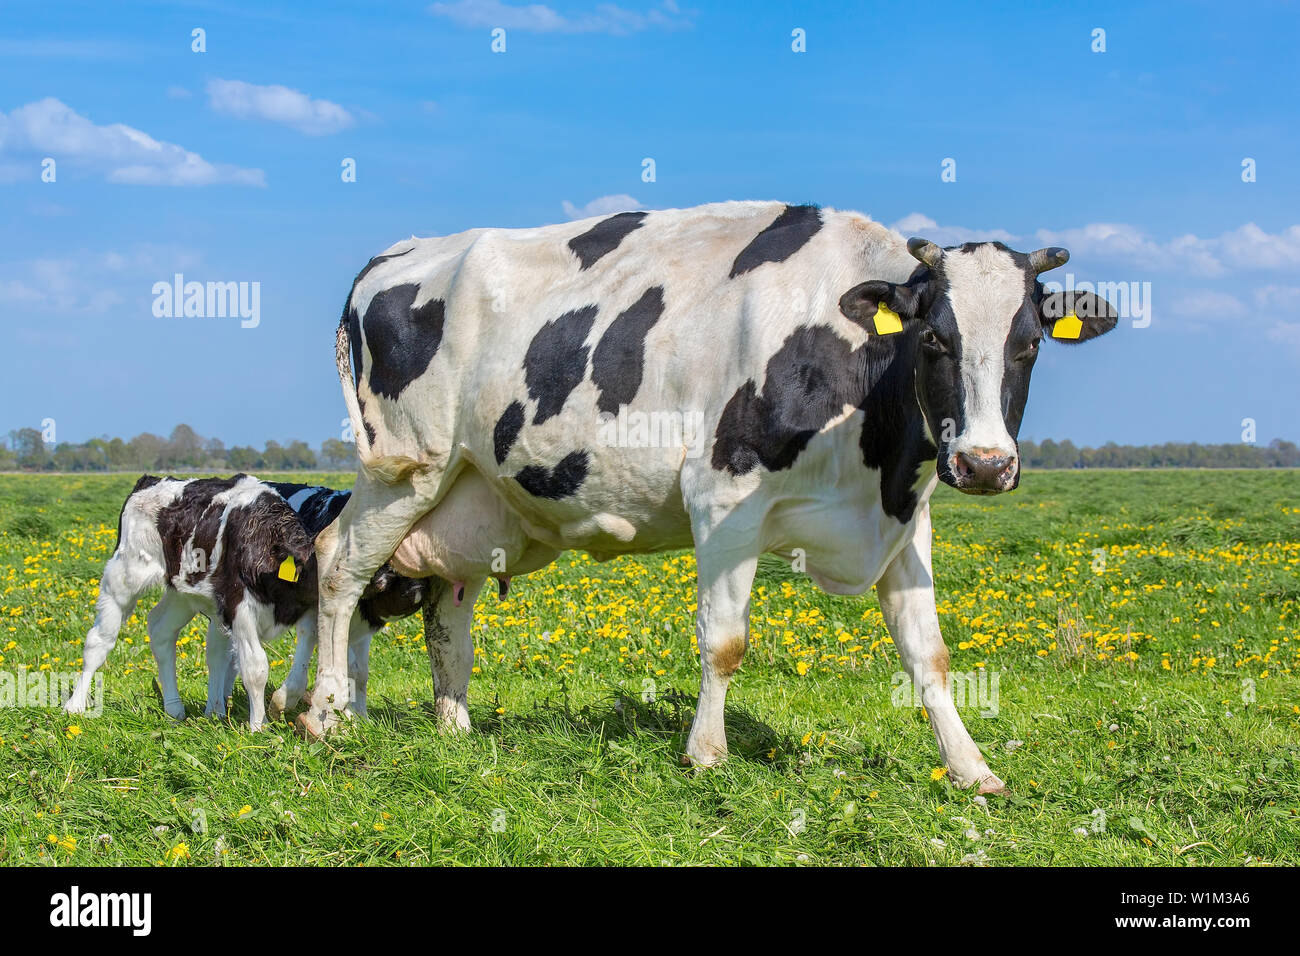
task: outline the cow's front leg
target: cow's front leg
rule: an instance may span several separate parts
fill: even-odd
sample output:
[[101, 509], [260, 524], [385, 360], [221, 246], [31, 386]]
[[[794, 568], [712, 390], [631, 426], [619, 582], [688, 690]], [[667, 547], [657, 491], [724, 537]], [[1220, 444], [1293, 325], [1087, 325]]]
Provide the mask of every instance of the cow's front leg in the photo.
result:
[[923, 701], [937, 741], [941, 756], [949, 771], [951, 780], [959, 787], [979, 786], [979, 793], [999, 793], [1005, 789], [1002, 781], [992, 772], [966, 729], [954, 704], [949, 673], [949, 654], [941, 636], [934, 595], [931, 565], [931, 527], [928, 503], [918, 509], [915, 534], [912, 539], [886, 569], [876, 586], [883, 615], [902, 662], [914, 684], [920, 687]]
[[299, 728], [309, 736], [320, 736], [335, 726], [340, 718], [351, 714], [348, 680], [348, 657], [351, 623], [362, 594], [378, 568], [393, 554], [413, 525], [429, 509], [441, 474], [430, 467], [417, 488], [410, 479], [388, 485], [362, 468], [349, 501], [333, 524], [316, 537], [316, 552], [320, 579], [318, 621], [318, 669], [309, 710], [297, 717]]
[[716, 533], [696, 547], [699, 582], [696, 632], [701, 664], [701, 684], [696, 713], [687, 742], [686, 757], [695, 766], [712, 766], [726, 759], [727, 749], [724, 721], [726, 694], [731, 679], [740, 665], [748, 645], [750, 592], [757, 566], [757, 555], [748, 547], [727, 547]]
[[484, 581], [479, 579], [453, 584], [436, 577], [430, 579], [430, 588], [422, 607], [425, 640], [435, 687], [435, 709], [441, 728], [449, 730], [467, 730], [470, 726], [467, 698], [473, 663], [474, 650], [471, 629], [474, 604]]

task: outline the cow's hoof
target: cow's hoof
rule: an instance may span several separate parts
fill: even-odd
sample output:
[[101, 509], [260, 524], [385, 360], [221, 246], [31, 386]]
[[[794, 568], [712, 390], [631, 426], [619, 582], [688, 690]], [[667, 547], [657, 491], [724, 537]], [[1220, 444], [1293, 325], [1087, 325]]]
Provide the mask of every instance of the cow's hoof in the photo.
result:
[[693, 767], [700, 770], [717, 766], [726, 761], [728, 755], [725, 748], [719, 748], [711, 745], [703, 746], [696, 746], [688, 743], [687, 752], [681, 756], [682, 765]]
[[307, 740], [317, 740], [324, 736], [328, 729], [323, 722], [317, 719], [309, 712], [304, 712], [297, 717], [294, 726], [297, 732]]
[[186, 713], [184, 705], [178, 702], [172, 704], [164, 703], [164, 709], [170, 718], [177, 722], [183, 722], [186, 718]]
[[1001, 795], [1007, 792], [1005, 784], [996, 775], [990, 774], [979, 781], [978, 792], [981, 795]]

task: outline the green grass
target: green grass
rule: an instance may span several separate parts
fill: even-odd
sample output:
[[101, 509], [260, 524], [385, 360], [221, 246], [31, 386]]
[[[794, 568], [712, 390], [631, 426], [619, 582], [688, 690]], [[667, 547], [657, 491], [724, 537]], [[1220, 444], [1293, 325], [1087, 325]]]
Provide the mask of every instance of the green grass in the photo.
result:
[[[873, 595], [832, 599], [779, 561], [764, 558], [754, 599], [754, 642], [730, 694], [726, 721], [733, 759], [720, 769], [696, 774], [678, 765], [699, 679], [692, 643], [694, 560], [685, 552], [597, 564], [575, 553], [514, 586], [508, 603], [486, 593], [479, 606], [469, 735], [439, 735], [418, 617], [391, 627], [374, 641], [369, 718], [327, 742], [305, 743], [283, 725], [250, 735], [241, 688], [231, 721], [199, 717], [206, 689], [200, 621], [182, 634], [181, 689], [192, 716], [174, 725], [156, 700], [141, 604], [106, 665], [104, 714], [72, 719], [53, 708], [0, 708], [0, 862], [11, 864], [631, 864], [1054, 864], [1191, 865], [1300, 862], [1300, 476], [1293, 472], [1031, 472], [1015, 495], [975, 500], [941, 489], [935, 500], [937, 594], [954, 671], [997, 674], [997, 716], [966, 706], [962, 717], [1011, 793], [980, 804], [936, 774], [938, 753], [922, 711], [892, 703], [897, 662]], [[114, 542], [117, 511], [135, 476], [0, 476], [0, 674], [77, 670], [102, 564]], [[271, 646], [273, 687], [287, 673], [291, 637]]]

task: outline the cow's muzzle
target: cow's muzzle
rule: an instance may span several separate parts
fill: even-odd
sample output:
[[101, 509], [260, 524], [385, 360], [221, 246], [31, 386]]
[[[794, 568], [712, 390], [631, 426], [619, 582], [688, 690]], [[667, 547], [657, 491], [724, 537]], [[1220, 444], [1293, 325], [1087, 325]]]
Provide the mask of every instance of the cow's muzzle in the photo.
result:
[[973, 448], [951, 454], [948, 459], [947, 475], [942, 476], [950, 485], [966, 493], [983, 495], [996, 494], [1014, 489], [1018, 483], [1019, 462], [1015, 454], [996, 449], [982, 448]]

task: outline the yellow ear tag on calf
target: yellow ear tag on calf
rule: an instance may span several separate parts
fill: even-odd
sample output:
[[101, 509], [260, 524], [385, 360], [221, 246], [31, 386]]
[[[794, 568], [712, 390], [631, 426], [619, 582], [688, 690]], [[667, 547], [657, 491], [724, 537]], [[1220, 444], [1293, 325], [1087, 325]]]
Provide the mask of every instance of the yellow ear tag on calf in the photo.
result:
[[901, 332], [903, 327], [900, 316], [883, 303], [879, 303], [874, 319], [874, 326], [877, 334], [886, 335]]
[[1074, 314], [1070, 313], [1057, 320], [1054, 324], [1052, 332], [1052, 337], [1060, 339], [1079, 339], [1082, 329], [1082, 321]]
[[283, 580], [291, 582], [297, 582], [299, 577], [299, 570], [296, 565], [292, 555], [288, 555], [279, 566], [278, 573], [278, 577]]

